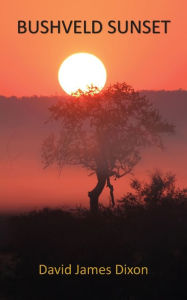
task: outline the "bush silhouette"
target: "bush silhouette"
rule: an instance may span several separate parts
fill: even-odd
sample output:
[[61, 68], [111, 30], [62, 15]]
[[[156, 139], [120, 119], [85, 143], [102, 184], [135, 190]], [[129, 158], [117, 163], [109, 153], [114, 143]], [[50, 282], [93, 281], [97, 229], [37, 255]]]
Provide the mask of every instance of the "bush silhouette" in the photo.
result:
[[141, 182], [140, 180], [134, 179], [131, 182], [131, 188], [135, 191], [126, 194], [123, 199], [119, 201], [124, 207], [133, 206], [137, 206], [154, 207], [159, 205], [162, 206], [167, 206], [173, 205], [178, 206], [182, 204], [186, 205], [187, 197], [187, 189], [181, 189], [176, 187], [176, 178], [174, 174], [170, 173], [162, 174], [162, 171], [157, 170], [150, 175], [150, 182]]

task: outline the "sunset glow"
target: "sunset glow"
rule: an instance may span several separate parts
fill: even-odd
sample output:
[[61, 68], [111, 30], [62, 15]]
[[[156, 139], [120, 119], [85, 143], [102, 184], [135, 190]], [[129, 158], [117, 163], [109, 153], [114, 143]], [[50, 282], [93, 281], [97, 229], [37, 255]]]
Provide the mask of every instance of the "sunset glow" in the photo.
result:
[[97, 87], [100, 91], [104, 87], [106, 80], [106, 71], [105, 67], [101, 61], [95, 56], [91, 54], [85, 53], [77, 53], [70, 56], [61, 64], [58, 75], [58, 79], [61, 86], [66, 93], [70, 95], [76, 92], [80, 89], [84, 92], [88, 91], [89, 87], [92, 86]]

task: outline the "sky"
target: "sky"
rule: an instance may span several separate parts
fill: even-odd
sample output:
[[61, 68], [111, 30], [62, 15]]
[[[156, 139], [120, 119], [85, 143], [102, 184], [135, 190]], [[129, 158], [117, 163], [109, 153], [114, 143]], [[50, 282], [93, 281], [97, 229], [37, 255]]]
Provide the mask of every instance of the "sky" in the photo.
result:
[[[103, 1], [99, 0], [89, 1], [82, 0], [76, 1], [70, 0], [66, 1], [60, 0], [47, 1], [43, 0], [38, 1], [34, 0], [30, 1], [21, 0], [11, 1], [2, 0], [1, 5], [0, 25], [1, 31], [0, 64], [0, 94], [8, 96], [14, 95], [18, 96], [45, 95], [61, 95], [63, 92], [58, 82], [58, 71], [62, 61], [70, 55], [77, 52], [86, 52], [94, 54], [102, 60], [107, 70], [107, 84], [125, 81], [136, 89], [160, 90], [162, 89], [173, 90], [181, 88], [187, 90], [187, 61], [186, 57], [187, 49], [187, 42], [186, 38], [187, 24], [186, 18], [187, 4], [186, 0], [160, 0], [154, 1], [140, 0]], [[104, 24], [109, 20], [113, 19], [117, 21], [149, 19], [162, 20], [170, 19], [168, 34], [152, 35], [135, 34], [123, 35], [119, 33], [111, 35], [104, 31], [97, 35], [75, 35], [71, 32], [67, 35], [49, 34], [44, 35], [38, 34], [34, 35], [28, 34], [18, 35], [17, 30], [17, 20], [28, 20], [81, 20], [85, 20], [89, 22], [94, 19], [99, 20]]]
[[[187, 39], [187, 20], [186, 16], [187, 6], [187, 0], [117, 0], [113, 1], [105, 0], [95, 0], [91, 1], [37, 0], [28, 1], [22, 0], [2, 0], [0, 14], [0, 33], [1, 37], [0, 58], [0, 95], [20, 97], [38, 95], [36, 96], [65, 95], [58, 81], [58, 71], [62, 62], [69, 56], [78, 52], [86, 52], [96, 55], [105, 65], [107, 72], [107, 85], [117, 82], [125, 82], [138, 90], [187, 90]], [[45, 122], [49, 115], [47, 101], [40, 103], [31, 99], [26, 103], [10, 99], [0, 100], [0, 163], [1, 167], [0, 178], [0, 211], [34, 207], [50, 205], [73, 204], [81, 205], [88, 204], [87, 192], [95, 186], [95, 176], [89, 177], [85, 170], [65, 169], [61, 178], [55, 168], [44, 171], [41, 161], [41, 143], [51, 130], [51, 125], [47, 128]], [[187, 145], [186, 130], [186, 92], [178, 91], [161, 96], [158, 92], [154, 98], [154, 93], [150, 94], [151, 100], [158, 105], [164, 118], [176, 124], [177, 131], [176, 135], [165, 140], [166, 148], [164, 152], [157, 150], [147, 151], [144, 155], [142, 161], [135, 170], [135, 174], [142, 178], [152, 170], [158, 167], [165, 171], [170, 171], [176, 173], [180, 185], [184, 186], [186, 182], [186, 170], [185, 163]], [[168, 29], [168, 34], [148, 35], [139, 34], [125, 35], [118, 33], [111, 35], [104, 31], [97, 35], [78, 34], [49, 34], [43, 35], [17, 34], [17, 20], [45, 20], [58, 20], [86, 20], [88, 24], [92, 20], [99, 20], [105, 25], [110, 19], [123, 22], [127, 20], [171, 20]], [[116, 197], [121, 197], [128, 184], [128, 180], [125, 178], [119, 182], [119, 189], [115, 188]], [[109, 200], [108, 190], [101, 199], [105, 199], [106, 204]]]

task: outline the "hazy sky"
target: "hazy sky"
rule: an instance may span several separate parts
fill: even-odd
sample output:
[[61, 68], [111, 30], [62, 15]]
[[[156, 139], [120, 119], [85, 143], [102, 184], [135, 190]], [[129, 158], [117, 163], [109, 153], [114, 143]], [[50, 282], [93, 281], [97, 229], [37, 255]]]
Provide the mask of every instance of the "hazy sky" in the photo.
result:
[[[76, 52], [89, 52], [99, 57], [106, 66], [108, 77], [107, 84], [119, 81], [125, 81], [136, 89], [176, 89], [180, 88], [187, 89], [186, 73], [187, 67], [186, 55], [187, 51], [187, 42], [186, 38], [187, 28], [186, 14], [187, 8], [187, 0], [160, 0], [154, 1], [140, 0], [103, 1], [99, 0], [89, 1], [84, 0], [74, 1], [53, 0], [53, 1], [40, 0], [24, 1], [26, 0], [8, 1], [2, 0], [1, 6], [0, 29], [1, 27], [0, 67], [0, 94], [7, 95], [40, 95], [63, 94], [57, 79], [58, 70], [62, 61], [68, 56]], [[30, 20], [76, 20], [99, 20], [104, 23], [111, 19], [124, 21], [129, 20], [143, 20], [147, 19], [164, 20], [170, 19], [168, 34], [148, 35], [139, 34], [129, 35], [116, 34], [111, 35], [104, 31], [97, 35], [82, 34], [78, 35], [71, 33], [67, 35], [61, 34], [33, 35], [29, 34], [17, 35], [17, 23], [19, 19]]]

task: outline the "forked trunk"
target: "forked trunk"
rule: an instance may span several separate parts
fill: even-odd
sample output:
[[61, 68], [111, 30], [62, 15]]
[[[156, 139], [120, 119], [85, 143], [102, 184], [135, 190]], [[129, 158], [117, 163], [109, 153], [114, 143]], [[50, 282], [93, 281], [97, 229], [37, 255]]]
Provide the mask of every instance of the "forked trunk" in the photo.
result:
[[92, 191], [88, 192], [88, 195], [90, 199], [90, 211], [95, 214], [96, 213], [98, 212], [99, 198], [99, 197], [103, 190], [106, 183], [107, 176], [106, 176], [105, 172], [100, 171], [102, 172], [96, 172], [98, 182], [94, 189]]

